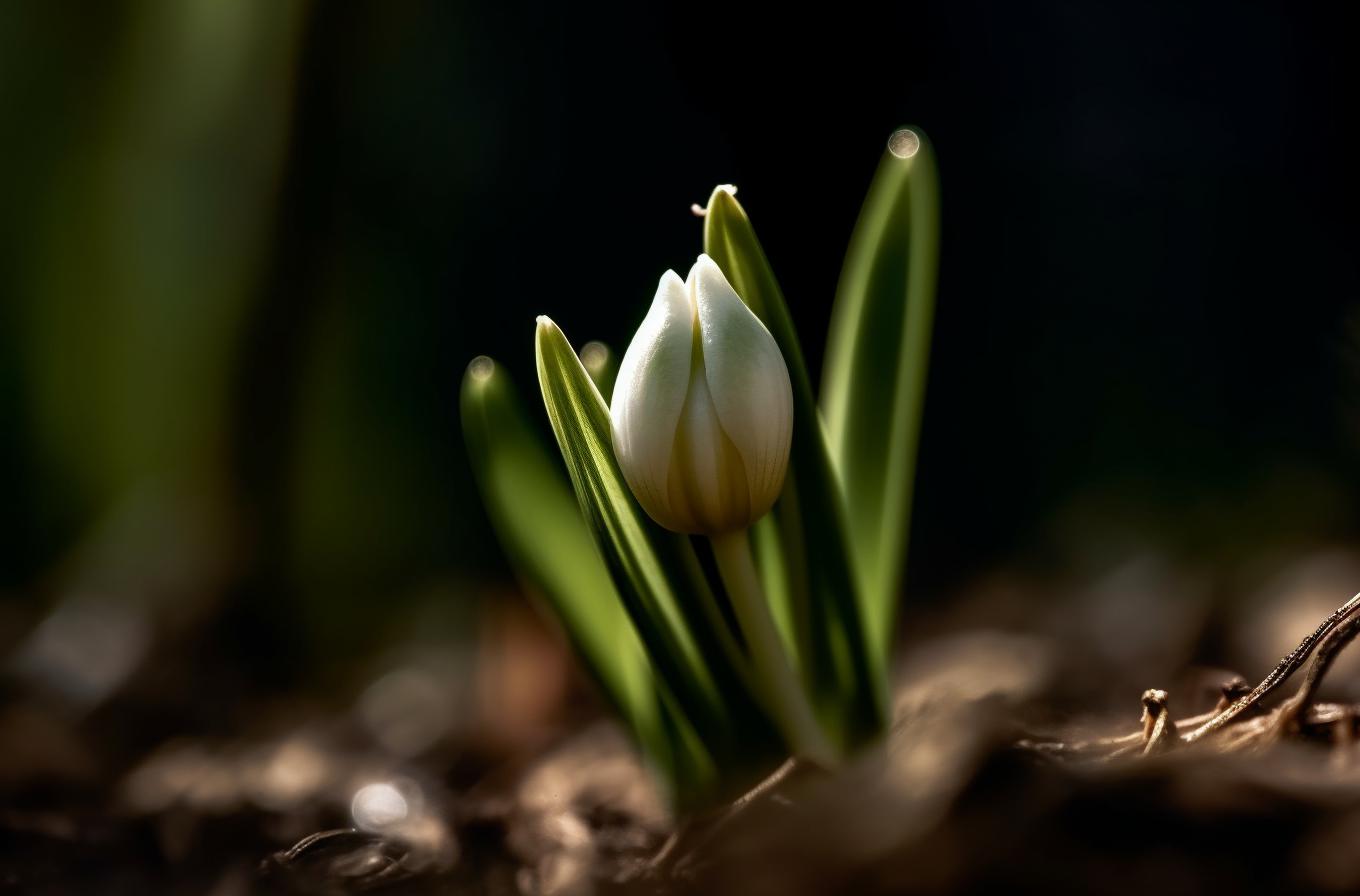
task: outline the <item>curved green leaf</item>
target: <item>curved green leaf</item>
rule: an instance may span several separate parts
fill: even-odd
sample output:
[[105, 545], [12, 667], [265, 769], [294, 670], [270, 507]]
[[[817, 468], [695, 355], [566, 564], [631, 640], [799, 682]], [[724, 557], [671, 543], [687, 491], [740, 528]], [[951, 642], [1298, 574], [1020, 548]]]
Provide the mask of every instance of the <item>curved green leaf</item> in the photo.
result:
[[520, 577], [545, 596], [572, 641], [611, 700], [628, 718], [649, 726], [657, 722], [648, 663], [567, 483], [535, 436], [505, 372], [489, 358], [479, 357], [470, 364], [461, 389], [461, 415], [469, 459], [496, 532]]
[[717, 770], [680, 712], [663, 694], [569, 486], [558, 465], [538, 439], [505, 372], [489, 358], [479, 356], [468, 368], [461, 391], [461, 415], [469, 457], [495, 530], [522, 582], [546, 600], [591, 676], [634, 733], [645, 752], [679, 791], [707, 790]]
[[849, 509], [850, 538], [863, 597], [867, 631], [877, 656], [886, 661], [905, 567], [921, 418], [924, 401], [939, 257], [939, 184], [934, 152], [921, 131], [903, 128], [893, 134], [873, 180], [855, 228], [840, 279], [829, 332], [821, 399], [829, 444]]
[[783, 294], [746, 213], [728, 187], [718, 187], [709, 199], [704, 226], [704, 251], [714, 259], [743, 300], [771, 331], [788, 365], [794, 395], [794, 417], [790, 465], [783, 493], [775, 509], [788, 573], [787, 592], [773, 595], [771, 601], [788, 600], [788, 607], [774, 607], [775, 616], [793, 619], [798, 644], [797, 654], [822, 719], [849, 744], [877, 733], [883, 725], [886, 684], [882, 670], [871, 662], [848, 548], [841, 496], [824, 441], [819, 414], [800, 345]]
[[762, 755], [773, 740], [773, 726], [751, 696], [748, 672], [739, 665], [741, 659], [687, 540], [659, 528], [639, 507], [620, 472], [613, 450], [611, 423], [607, 406], [560, 329], [548, 318], [540, 317], [536, 334], [536, 355], [544, 401], [582, 511], [653, 666], [700, 737], [719, 761]]

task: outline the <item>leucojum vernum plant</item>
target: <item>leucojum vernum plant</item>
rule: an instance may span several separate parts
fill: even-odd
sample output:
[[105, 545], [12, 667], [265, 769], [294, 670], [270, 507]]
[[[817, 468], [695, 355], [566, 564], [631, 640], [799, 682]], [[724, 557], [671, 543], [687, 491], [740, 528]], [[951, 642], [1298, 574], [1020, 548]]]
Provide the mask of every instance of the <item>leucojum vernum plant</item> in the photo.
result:
[[601, 343], [588, 343], [579, 356], [552, 319], [538, 317], [535, 343], [539, 384], [561, 459], [545, 448], [501, 365], [484, 356], [472, 361], [462, 387], [462, 419], [471, 460], [494, 526], [522, 582], [550, 607], [603, 696], [616, 709], [679, 807], [695, 806], [736, 790], [789, 755], [831, 768], [884, 730], [891, 635], [904, 569], [939, 256], [938, 177], [931, 147], [919, 130], [904, 127], [891, 136], [855, 226], [834, 299], [820, 393], [815, 392], [783, 293], [734, 187], [718, 186], [704, 209], [702, 251], [684, 279], [668, 270], [620, 364]]

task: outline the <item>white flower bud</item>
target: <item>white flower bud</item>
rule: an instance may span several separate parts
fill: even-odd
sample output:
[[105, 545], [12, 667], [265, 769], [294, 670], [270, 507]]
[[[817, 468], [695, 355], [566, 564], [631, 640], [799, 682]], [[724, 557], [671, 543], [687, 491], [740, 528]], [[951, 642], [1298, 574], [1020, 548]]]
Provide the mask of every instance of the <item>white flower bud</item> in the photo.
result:
[[622, 360], [612, 398], [613, 442], [621, 469], [638, 502], [657, 523], [675, 532], [712, 535], [744, 530], [769, 510], [781, 492], [789, 457], [793, 408], [789, 372], [772, 335], [737, 295], [714, 261], [701, 254], [684, 282], [670, 270], [661, 279], [654, 302]]

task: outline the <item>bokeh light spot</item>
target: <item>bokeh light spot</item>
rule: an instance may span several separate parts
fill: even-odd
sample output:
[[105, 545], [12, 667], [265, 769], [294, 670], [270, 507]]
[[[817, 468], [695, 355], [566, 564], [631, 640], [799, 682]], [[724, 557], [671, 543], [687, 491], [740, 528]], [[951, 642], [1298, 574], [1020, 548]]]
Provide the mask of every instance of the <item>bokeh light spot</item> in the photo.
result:
[[469, 373], [476, 381], [485, 381], [491, 377], [494, 372], [495, 366], [495, 362], [489, 357], [482, 355], [473, 359], [469, 366]]
[[888, 149], [894, 156], [904, 159], [912, 158], [920, 150], [920, 136], [910, 128], [902, 128], [893, 132], [888, 141]]
[[407, 820], [410, 810], [407, 800], [400, 790], [390, 783], [380, 782], [367, 785], [359, 789], [354, 795], [351, 806], [351, 812], [356, 826], [364, 831], [381, 832], [389, 830]]

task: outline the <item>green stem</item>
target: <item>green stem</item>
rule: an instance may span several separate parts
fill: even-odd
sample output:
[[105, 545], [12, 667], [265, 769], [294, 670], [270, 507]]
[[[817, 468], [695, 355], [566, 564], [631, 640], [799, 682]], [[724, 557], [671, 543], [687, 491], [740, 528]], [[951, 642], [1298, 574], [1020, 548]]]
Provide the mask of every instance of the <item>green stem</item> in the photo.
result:
[[743, 634], [748, 644], [756, 677], [782, 735], [796, 755], [829, 766], [836, 763], [836, 752], [820, 726], [795, 674], [776, 628], [754, 565], [746, 530], [711, 536], [716, 562]]

